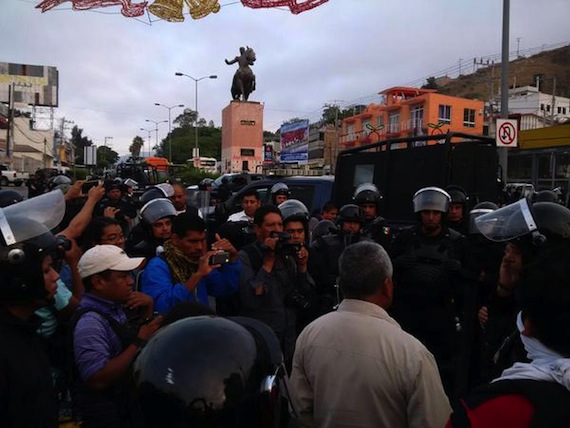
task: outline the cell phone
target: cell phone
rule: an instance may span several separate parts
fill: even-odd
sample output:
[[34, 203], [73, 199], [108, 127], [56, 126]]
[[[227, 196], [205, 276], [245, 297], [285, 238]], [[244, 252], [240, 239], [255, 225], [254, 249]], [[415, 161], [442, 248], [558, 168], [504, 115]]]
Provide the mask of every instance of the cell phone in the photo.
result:
[[230, 256], [229, 252], [224, 251], [213, 255], [210, 257], [209, 262], [210, 265], [214, 265], [225, 264], [229, 262], [229, 256]]
[[89, 180], [91, 181], [87, 181], [82, 185], [81, 190], [83, 194], [87, 194], [90, 189], [99, 185], [100, 181], [98, 180]]

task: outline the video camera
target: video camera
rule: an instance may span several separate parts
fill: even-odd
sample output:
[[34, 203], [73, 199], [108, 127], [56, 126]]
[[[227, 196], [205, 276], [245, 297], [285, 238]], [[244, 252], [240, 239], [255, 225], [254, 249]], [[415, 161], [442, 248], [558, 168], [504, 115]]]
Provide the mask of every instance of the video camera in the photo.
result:
[[275, 231], [270, 234], [270, 238], [278, 238], [277, 244], [274, 251], [278, 254], [288, 256], [294, 256], [300, 251], [303, 246], [301, 243], [292, 243], [288, 242], [292, 236], [286, 232], [277, 232]]

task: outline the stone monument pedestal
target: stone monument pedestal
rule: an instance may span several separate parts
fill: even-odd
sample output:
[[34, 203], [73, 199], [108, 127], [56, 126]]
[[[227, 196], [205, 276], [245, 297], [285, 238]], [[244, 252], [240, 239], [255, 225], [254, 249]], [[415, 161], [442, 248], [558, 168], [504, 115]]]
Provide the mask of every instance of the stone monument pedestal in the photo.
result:
[[263, 164], [263, 106], [260, 102], [244, 101], [231, 101], [229, 105], [224, 108], [222, 112], [222, 134], [221, 157], [221, 170], [223, 173], [234, 172], [250, 172], [254, 173], [260, 169]]

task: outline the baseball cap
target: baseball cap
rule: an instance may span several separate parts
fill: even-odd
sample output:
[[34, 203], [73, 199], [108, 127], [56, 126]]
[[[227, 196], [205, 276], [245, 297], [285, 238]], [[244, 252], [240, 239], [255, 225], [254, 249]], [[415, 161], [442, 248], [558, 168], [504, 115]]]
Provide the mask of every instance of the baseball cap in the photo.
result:
[[130, 258], [122, 249], [114, 245], [98, 245], [85, 252], [79, 261], [78, 266], [79, 273], [82, 279], [107, 270], [122, 271], [130, 271], [139, 267], [145, 259], [141, 257]]

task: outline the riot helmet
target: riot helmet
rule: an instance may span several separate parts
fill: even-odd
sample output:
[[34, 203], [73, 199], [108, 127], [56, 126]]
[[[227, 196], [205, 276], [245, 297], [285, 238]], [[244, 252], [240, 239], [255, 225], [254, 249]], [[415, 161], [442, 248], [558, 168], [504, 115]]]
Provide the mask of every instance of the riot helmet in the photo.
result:
[[498, 242], [502, 242], [524, 237], [530, 237], [534, 245], [538, 246], [550, 239], [558, 240], [565, 239], [570, 239], [570, 210], [562, 205], [551, 202], [540, 202], [530, 205], [527, 199], [523, 198], [516, 202], [489, 213], [479, 216], [475, 221], [477, 228], [488, 239]]
[[159, 220], [166, 217], [175, 217], [177, 213], [175, 208], [170, 200], [165, 198], [157, 198], [159, 199], [154, 199], [148, 202], [141, 208], [140, 212], [140, 216], [143, 222], [150, 225]]
[[494, 211], [499, 208], [495, 203], [488, 201], [483, 201], [476, 205], [469, 213], [469, 226], [468, 230], [470, 235], [480, 235], [481, 233], [477, 227], [475, 223], [475, 219], [480, 216]]
[[290, 199], [277, 206], [281, 212], [283, 220], [283, 223], [294, 220], [303, 222], [304, 223], [308, 222], [310, 216], [309, 212], [307, 208], [303, 203], [298, 200], [294, 199]]
[[446, 187], [445, 191], [449, 194], [450, 198], [450, 204], [461, 204], [466, 206], [468, 199], [467, 193], [463, 187], [456, 185], [450, 185]]
[[555, 192], [551, 190], [541, 190], [534, 195], [534, 199], [533, 201], [534, 203], [541, 202], [547, 202], [558, 203], [559, 201], [558, 195]]
[[56, 227], [61, 221], [65, 212], [65, 203], [63, 193], [57, 190], [0, 209], [0, 275], [4, 279], [0, 289], [0, 301], [32, 301], [44, 298], [47, 293], [45, 289], [42, 268], [43, 259], [56, 249], [57, 242], [50, 230]]
[[236, 427], [271, 426], [264, 417], [272, 421], [279, 420], [270, 410], [277, 410], [279, 382], [283, 373], [283, 359], [278, 339], [270, 328], [260, 321], [242, 317], [226, 318], [211, 316], [197, 316], [182, 319], [162, 328], [147, 344], [134, 364], [135, 391], [148, 427], [210, 427], [217, 426]]
[[365, 203], [373, 203], [377, 205], [379, 204], [383, 197], [377, 186], [371, 183], [363, 183], [358, 186], [355, 191], [353, 197], [355, 204], [359, 205]]
[[278, 205], [277, 198], [278, 195], [285, 195], [287, 200], [291, 195], [290, 191], [288, 187], [285, 183], [280, 182], [273, 185], [270, 190], [271, 199], [273, 204]]
[[4, 189], [0, 190], [0, 208], [4, 208], [11, 205], [22, 201], [24, 199], [23, 198], [17, 191], [8, 189]]
[[72, 184], [72, 180], [68, 177], [64, 175], [58, 175], [49, 179], [48, 184], [48, 190], [50, 191], [58, 189], [64, 194], [68, 191]]
[[437, 187], [426, 187], [419, 190], [414, 194], [413, 199], [414, 212], [417, 213], [427, 210], [434, 211], [438, 211], [442, 213], [447, 213], [451, 197], [445, 190]]
[[363, 225], [364, 221], [364, 216], [362, 210], [358, 205], [352, 204], [346, 204], [340, 208], [338, 217], [337, 222], [340, 226], [345, 221], [350, 221], [357, 222]]
[[140, 203], [144, 205], [148, 202], [154, 199], [163, 198], [171, 198], [174, 194], [174, 190], [172, 186], [168, 183], [162, 183], [148, 189], [143, 193], [139, 199]]
[[337, 226], [332, 221], [328, 220], [321, 220], [316, 226], [314, 230], [313, 231], [313, 238], [316, 239], [323, 236], [333, 233], [336, 233], [338, 230]]

